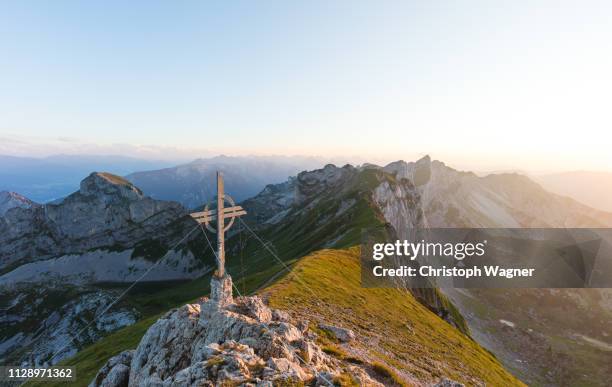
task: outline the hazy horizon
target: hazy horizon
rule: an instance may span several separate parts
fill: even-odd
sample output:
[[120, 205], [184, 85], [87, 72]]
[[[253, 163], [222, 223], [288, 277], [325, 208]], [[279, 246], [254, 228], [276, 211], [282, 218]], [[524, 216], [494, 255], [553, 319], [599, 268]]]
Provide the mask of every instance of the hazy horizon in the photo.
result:
[[291, 154], [256, 152], [233, 152], [229, 150], [216, 152], [208, 149], [184, 148], [122, 144], [112, 144], [107, 147], [96, 144], [80, 144], [76, 146], [63, 148], [55, 146], [41, 149], [39, 144], [30, 149], [28, 143], [28, 151], [18, 147], [11, 150], [0, 143], [0, 156], [41, 159], [65, 156], [103, 158], [122, 157], [148, 161], [165, 162], [168, 167], [187, 163], [200, 159], [208, 159], [221, 156], [236, 157], [266, 157], [311, 158], [317, 159], [324, 163], [361, 165], [365, 163], [377, 164], [383, 166], [396, 161], [401, 160], [408, 162], [416, 161], [423, 157], [428, 156], [433, 160], [438, 160], [455, 169], [473, 172], [480, 175], [495, 173], [514, 172], [532, 176], [541, 175], [549, 175], [580, 172], [607, 173], [612, 174], [612, 170], [575, 168], [571, 169], [554, 168], [550, 169], [524, 168], [513, 167], [508, 164], [490, 164], [480, 163], [475, 158], [471, 164], [457, 159], [440, 157], [435, 153], [430, 152], [408, 153], [401, 155], [384, 157], [352, 155]]

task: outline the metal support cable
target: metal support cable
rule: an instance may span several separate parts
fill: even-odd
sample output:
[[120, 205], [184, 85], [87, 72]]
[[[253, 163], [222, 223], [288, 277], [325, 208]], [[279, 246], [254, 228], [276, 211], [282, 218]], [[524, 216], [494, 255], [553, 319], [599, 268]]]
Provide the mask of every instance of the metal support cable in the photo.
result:
[[[150, 267], [138, 278], [127, 288], [112, 302], [100, 313], [93, 318], [87, 325], [77, 332], [75, 336], [79, 336], [95, 322], [107, 312], [113, 306], [120, 300], [139, 282], [147, 275], [165, 259], [170, 251], [172, 251], [185, 240], [190, 235], [197, 229], [199, 225], [195, 225], [197, 226], [192, 229], [171, 248], [165, 253], [163, 257], [156, 262]], [[74, 340], [74, 336], [70, 336], [70, 340], [67, 341], [66, 344], [53, 354], [53, 355], [48, 361], [50, 362], [69, 345], [70, 342]]]

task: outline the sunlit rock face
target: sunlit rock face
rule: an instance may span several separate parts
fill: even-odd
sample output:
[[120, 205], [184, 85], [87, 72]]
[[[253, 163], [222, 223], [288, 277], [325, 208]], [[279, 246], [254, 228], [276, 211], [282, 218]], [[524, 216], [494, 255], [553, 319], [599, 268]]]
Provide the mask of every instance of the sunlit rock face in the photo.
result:
[[[398, 181], [406, 180], [415, 188], [406, 194], [396, 195], [406, 198], [410, 195], [419, 195], [416, 211], [423, 215], [422, 223], [429, 227], [603, 227], [609, 227], [612, 223], [612, 214], [596, 210], [570, 199], [548, 192], [524, 175], [513, 173], [490, 174], [485, 176], [479, 176], [471, 172], [458, 171], [437, 160], [432, 160], [427, 156], [415, 162], [398, 161], [388, 164], [382, 170], [395, 176]], [[397, 217], [390, 214], [386, 218], [392, 224], [398, 224]], [[414, 224], [414, 216], [405, 218], [407, 224]]]

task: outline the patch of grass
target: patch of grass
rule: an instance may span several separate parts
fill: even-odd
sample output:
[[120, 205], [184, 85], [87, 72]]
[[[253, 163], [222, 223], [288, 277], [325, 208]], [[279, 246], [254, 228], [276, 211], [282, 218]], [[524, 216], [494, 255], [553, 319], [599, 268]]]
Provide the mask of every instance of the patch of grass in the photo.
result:
[[375, 362], [371, 364], [373, 371], [377, 374], [382, 378], [391, 381], [396, 385], [403, 387], [408, 386], [405, 382], [399, 378], [395, 372], [388, 367], [382, 363], [378, 362]]
[[[294, 266], [292, 274], [282, 279], [263, 292], [272, 307], [283, 309], [307, 319], [323, 320], [318, 322], [332, 323], [354, 330], [358, 339], [351, 343], [351, 348], [359, 349], [369, 363], [378, 362], [393, 368], [396, 375], [405, 373], [425, 382], [434, 383], [444, 376], [471, 386], [477, 380], [493, 386], [519, 386], [524, 385], [513, 376], [488, 352], [471, 339], [450, 325], [422, 304], [409, 292], [399, 289], [365, 288], [361, 287], [359, 247], [343, 250], [320, 250], [302, 259]], [[336, 344], [319, 329], [314, 328], [323, 344], [329, 347]], [[378, 342], [375, 346], [370, 345], [372, 341]]]
[[364, 363], [362, 359], [352, 356], [347, 356], [343, 359], [346, 361], [350, 363], [359, 365]]
[[99, 172], [98, 175], [104, 178], [110, 182], [114, 184], [121, 185], [131, 186], [133, 185], [129, 181], [122, 177], [106, 172]]
[[329, 330], [318, 327], [310, 327], [309, 329], [317, 335], [317, 341], [322, 344], [326, 344], [339, 343], [339, 341], [335, 334]]
[[341, 348], [337, 346], [333, 345], [325, 345], [321, 347], [322, 351], [339, 359], [343, 359], [347, 357], [347, 353]]
[[211, 368], [215, 366], [220, 366], [224, 364], [225, 364], [225, 359], [221, 356], [213, 356], [206, 361], [206, 367], [210, 369]]
[[359, 385], [358, 381], [353, 378], [350, 374], [346, 373], [342, 373], [334, 377], [332, 381], [334, 385], [344, 387], [359, 387]]

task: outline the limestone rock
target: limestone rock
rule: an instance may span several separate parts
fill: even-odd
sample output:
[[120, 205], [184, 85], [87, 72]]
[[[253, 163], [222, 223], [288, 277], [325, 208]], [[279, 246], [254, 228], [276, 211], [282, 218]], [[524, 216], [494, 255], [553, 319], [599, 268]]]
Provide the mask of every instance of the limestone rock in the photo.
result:
[[443, 378], [433, 387], [464, 387], [464, 384], [445, 378]]
[[352, 366], [348, 368], [348, 373], [357, 381], [360, 386], [377, 387], [384, 387], [384, 385], [373, 379], [361, 368], [356, 366]]
[[280, 321], [287, 322], [290, 320], [290, 317], [288, 313], [277, 309], [273, 309], [275, 310], [272, 310], [272, 319], [276, 321]]
[[352, 330], [339, 327], [331, 325], [321, 324], [320, 328], [328, 331], [332, 333], [339, 341], [344, 342], [349, 342], [355, 339], [355, 334]]
[[7, 213], [10, 209], [15, 208], [32, 208], [33, 206], [37, 206], [37, 204], [25, 197], [15, 192], [0, 191], [0, 217]]
[[221, 307], [229, 305], [233, 303], [232, 288], [232, 281], [230, 275], [225, 273], [225, 277], [220, 278], [214, 275], [211, 280], [211, 300], [216, 303]]
[[89, 385], [89, 387], [124, 387], [128, 386], [130, 367], [134, 352], [133, 350], [129, 350], [123, 352], [118, 355], [111, 358], [100, 370], [94, 379]]
[[190, 357], [193, 342], [201, 331], [201, 327], [198, 323], [200, 309], [199, 305], [188, 304], [166, 314], [150, 327], [143, 337], [134, 354], [130, 371], [130, 386], [146, 386], [156, 382], [160, 382], [190, 365]]

